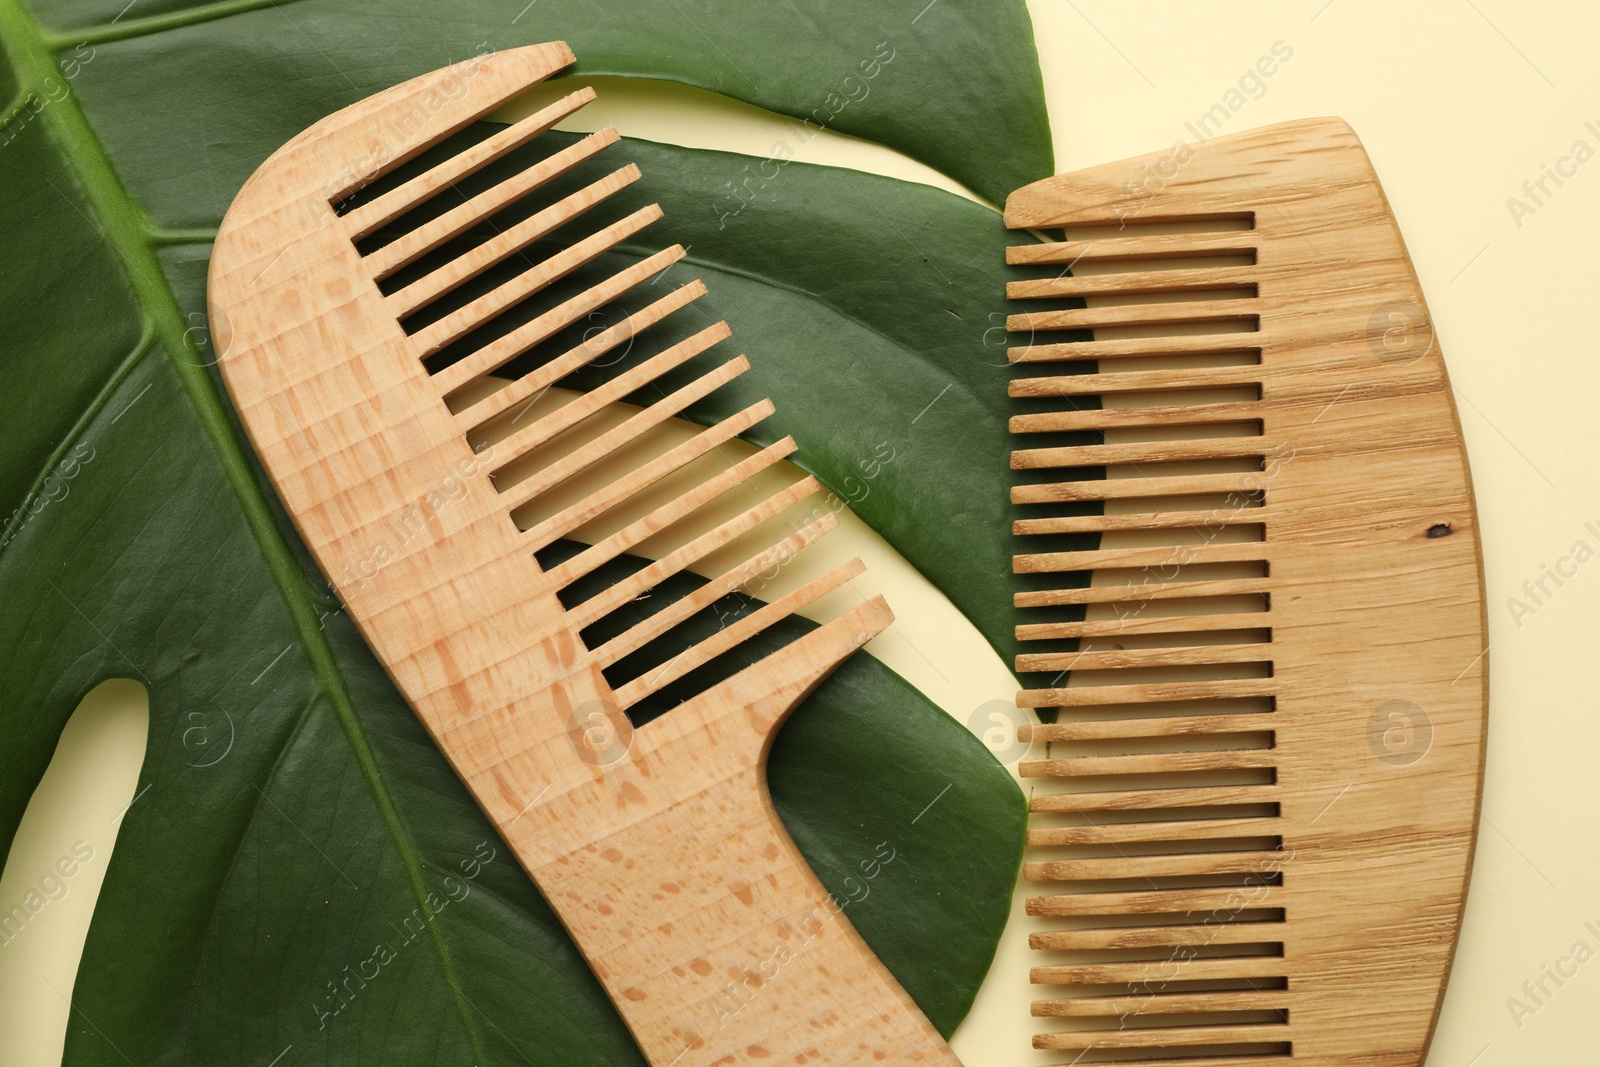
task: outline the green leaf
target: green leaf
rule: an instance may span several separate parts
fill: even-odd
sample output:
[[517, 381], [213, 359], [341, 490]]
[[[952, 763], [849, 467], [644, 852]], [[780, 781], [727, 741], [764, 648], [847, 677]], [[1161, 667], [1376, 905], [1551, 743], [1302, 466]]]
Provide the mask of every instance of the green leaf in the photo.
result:
[[579, 4], [574, 0], [454, 0], [445, 17], [423, 15], [407, 0], [225, 0], [221, 3], [147, 0], [119, 19], [127, 0], [37, 0], [30, 4], [66, 53], [82, 41], [95, 50], [74, 83], [132, 194], [159, 224], [174, 227], [200, 225], [217, 216], [261, 158], [261, 146], [276, 147], [323, 115], [383, 88], [480, 51], [565, 39], [579, 58], [577, 73], [660, 79], [711, 90], [800, 120], [887, 145], [954, 177], [996, 204], [1018, 186], [1053, 173], [1053, 156], [1030, 20], [1023, 0], [814, 0], [806, 4], [753, 4], [730, 0], [660, 0]]
[[[148, 35], [99, 45], [71, 79], [62, 75], [84, 33], [43, 34], [13, 0], [0, 0], [1, 83], [22, 90], [0, 133], [0, 304], [6, 324], [0, 394], [12, 402], [0, 432], [0, 646], [11, 650], [0, 676], [0, 845], [8, 844], [71, 708], [104, 677], [135, 676], [151, 689], [152, 733], [138, 799], [125, 818], [76, 986], [68, 1063], [268, 1062], [289, 1043], [328, 1062], [638, 1063], [632, 1044], [580, 958], [327, 593], [248, 454], [207, 361], [201, 294], [207, 233], [243, 176], [290, 132], [354, 97], [448, 58], [435, 21], [389, 18], [382, 33], [436, 38], [385, 52], [329, 14], [315, 41], [356, 40], [384, 61], [363, 66], [361, 86], [306, 73], [272, 49], [313, 53], [259, 28], [276, 8], [157, 33], [176, 12], [131, 25]], [[878, 663], [858, 655], [815, 694], [774, 745], [770, 781], [788, 827], [855, 923], [942, 1030], [960, 1021], [988, 964], [1020, 853], [1021, 795], [980, 744]], [[920, 379], [973, 341], [967, 328], [930, 363], [894, 319], [928, 317], [928, 281], [893, 278], [904, 265], [868, 253], [908, 219], [898, 204], [838, 208], [853, 184], [933, 210], [931, 232], [916, 234], [940, 264], [982, 253], [947, 305], [996, 326], [1001, 231], [992, 211], [916, 187], [794, 165], [792, 191], [829, 201], [818, 262], [800, 271], [741, 239], [767, 211], [752, 203], [692, 253], [756, 361], [791, 422], [808, 422], [802, 445], [829, 484], [848, 495], [872, 426], [858, 423], [862, 397], [831, 410], [806, 392], [837, 390], [835, 353], [857, 350]], [[1004, 513], [995, 410], [952, 392], [976, 431], [970, 450], [923, 439], [915, 462], [890, 462], [857, 508], [921, 555], [919, 565], [977, 605], [1005, 577], [963, 558], [941, 560], [912, 526], [896, 530], [889, 500], [938, 484], [925, 509], [985, 524]], [[638, 144], [626, 150], [653, 159], [652, 191], [677, 214], [749, 160]], [[887, 298], [859, 306], [813, 277], [828, 255]], [[818, 238], [814, 220], [796, 210], [763, 224], [793, 245]], [[784, 341], [758, 325], [808, 306], [821, 317]], [[968, 530], [984, 561], [1001, 559], [1002, 524]], [[895, 853], [861, 900], [853, 888], [883, 843]], [[898, 432], [912, 394], [898, 390], [882, 428]], [[222, 56], [196, 60], [197, 36]], [[332, 8], [304, 0], [294, 13]]]

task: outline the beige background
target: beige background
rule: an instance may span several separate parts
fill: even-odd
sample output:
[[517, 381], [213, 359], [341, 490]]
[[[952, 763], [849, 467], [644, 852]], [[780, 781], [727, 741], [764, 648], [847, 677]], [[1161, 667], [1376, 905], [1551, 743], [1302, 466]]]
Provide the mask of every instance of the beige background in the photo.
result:
[[[1291, 2], [1217, 0], [1201, 5], [1103, 0], [1037, 0], [1032, 6], [1061, 171], [1170, 146], [1279, 40], [1294, 54], [1230, 120], [1229, 131], [1314, 115], [1341, 115], [1357, 129], [1373, 158], [1412, 251], [1456, 387], [1477, 491], [1488, 574], [1492, 670], [1491, 739], [1479, 851], [1460, 949], [1429, 1064], [1442, 1067], [1591, 1062], [1600, 1008], [1600, 965], [1584, 965], [1537, 1003], [1522, 990], [1585, 944], [1584, 961], [1600, 950], [1600, 907], [1597, 833], [1600, 663], [1591, 646], [1600, 625], [1600, 565], [1583, 566], [1537, 603], [1522, 588], [1584, 545], [1600, 555], [1600, 495], [1593, 463], [1600, 450], [1600, 382], [1589, 314], [1600, 285], [1593, 240], [1600, 231], [1600, 162], [1581, 167], [1537, 203], [1522, 188], [1573, 153], [1578, 140], [1600, 152], [1600, 72], [1591, 49], [1600, 36], [1600, 10], [1575, 0], [1533, 6], [1504, 0], [1310, 0]], [[147, 721], [141, 689], [113, 682], [92, 696], [73, 723], [0, 876], [0, 910], [8, 910], [79, 840], [94, 856], [13, 944], [0, 946], [0, 1067], [58, 1063], [77, 958], [121, 815], [133, 796]], [[1013, 687], [1003, 666], [952, 608], [869, 531], [856, 524], [830, 538], [832, 555], [866, 555], [870, 583], [886, 592], [901, 621], [871, 648], [963, 722], [984, 701], [1008, 698]], [[683, 88], [599, 82], [602, 98], [574, 128], [615, 124], [626, 134], [763, 155], [788, 126], [764, 113]], [[1028, 1049], [1025, 930], [1014, 923], [976, 1009], [953, 1042], [969, 1067], [1048, 1063], [1062, 1056]], [[883, 149], [836, 137], [818, 137], [801, 157], [951, 186], [925, 168]], [[1511, 997], [1535, 1010], [1514, 1017]], [[1510, 197], [1535, 210], [1512, 215]], [[1534, 610], [1514, 615], [1512, 597]]]

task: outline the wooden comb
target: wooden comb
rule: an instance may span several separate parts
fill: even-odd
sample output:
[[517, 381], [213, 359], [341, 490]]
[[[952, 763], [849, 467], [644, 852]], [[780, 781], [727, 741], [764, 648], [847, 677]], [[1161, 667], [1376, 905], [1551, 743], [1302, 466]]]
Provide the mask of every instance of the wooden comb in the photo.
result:
[[[673, 245], [558, 300], [549, 294], [661, 215], [653, 205], [586, 233], [583, 216], [639, 176], [629, 164], [439, 262], [432, 261], [503, 209], [558, 179], [617, 139], [614, 129], [593, 134], [476, 193], [465, 192], [468, 176], [541, 134], [594, 96], [585, 88], [385, 189], [370, 185], [474, 121], [574, 61], [566, 44], [552, 43], [485, 55], [386, 90], [324, 119], [277, 151], [243, 187], [221, 226], [210, 262], [209, 305], [222, 336], [221, 370], [250, 440], [300, 533], [403, 695], [576, 940], [646, 1056], [659, 1067], [741, 1062], [956, 1064], [942, 1039], [846, 921], [787, 836], [764, 785], [765, 752], [779, 721], [835, 667], [892, 620], [881, 597], [864, 602], [636, 729], [627, 714], [653, 694], [848, 582], [861, 564], [845, 565], [745, 615], [640, 676], [613, 685], [605, 671], [825, 533], [836, 521], [828, 511], [682, 597], [666, 597], [647, 619], [590, 646], [585, 631], [816, 490], [810, 477], [749, 507], [584, 600], [571, 597], [574, 582], [718, 500], [795, 449], [788, 438], [656, 502], [641, 496], [771, 414], [765, 399], [618, 474], [574, 482], [748, 367], [743, 356], [720, 362], [597, 436], [594, 415], [709, 351], [730, 332], [719, 322], [630, 365], [582, 396], [521, 426], [515, 416], [556, 382], [619, 351], [706, 291], [699, 280], [671, 289], [618, 323], [553, 354], [548, 344], [683, 257]], [[560, 563], [542, 567], [534, 553], [645, 500], [640, 512]], [[440, 314], [460, 285], [520, 258], [528, 269]], [[545, 360], [495, 390], [489, 376], [543, 344]], [[550, 305], [507, 332], [484, 328], [503, 314], [543, 298]], [[514, 430], [489, 452], [475, 452], [468, 437], [494, 423]], [[560, 227], [572, 237], [554, 254], [533, 261], [527, 249]], [[554, 498], [559, 504], [523, 529], [512, 512]], [[519, 456], [552, 456], [536, 471], [512, 478]]]
[[[1065, 229], [1066, 241], [1009, 247], [1008, 263], [1034, 269], [1007, 294], [1028, 304], [1007, 323], [1026, 342], [1013, 349], [1014, 432], [1031, 436], [1012, 456], [1019, 510], [1018, 606], [1035, 615], [1016, 632], [1041, 650], [1018, 657], [1017, 671], [1045, 679], [1018, 700], [1052, 720], [1022, 730], [1052, 748], [1021, 771], [1045, 781], [1032, 797], [1028, 878], [1061, 891], [1029, 898], [1029, 914], [1055, 919], [1030, 938], [1044, 958], [1031, 980], [1053, 990], [1032, 1012], [1059, 1022], [1033, 1046], [1125, 1066], [1254, 1067], [1272, 1063], [1410, 1066], [1425, 1054], [1451, 962], [1474, 845], [1484, 752], [1487, 638], [1481, 561], [1467, 463], [1447, 377], [1416, 277], [1367, 155], [1341, 120], [1289, 122], [1037, 182], [1009, 197], [1004, 220], [1011, 229]], [[1094, 549], [1064, 539], [1098, 534]], [[1054, 332], [1091, 330], [1093, 341]]]

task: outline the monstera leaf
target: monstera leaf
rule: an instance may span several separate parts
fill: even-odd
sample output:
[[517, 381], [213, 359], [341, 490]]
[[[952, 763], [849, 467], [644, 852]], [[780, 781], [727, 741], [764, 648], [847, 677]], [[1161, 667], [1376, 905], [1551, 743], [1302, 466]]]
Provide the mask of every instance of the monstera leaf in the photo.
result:
[[[116, 2], [0, 3], [0, 235], [0, 398], [0, 649], [0, 845], [8, 845], [72, 707], [105, 677], [137, 677], [151, 692], [151, 735], [138, 800], [125, 816], [74, 990], [67, 1063], [267, 1063], [290, 1048], [314, 1062], [639, 1063], [638, 1054], [573, 945], [415, 721], [315, 570], [254, 463], [212, 369], [202, 287], [210, 235], [239, 184], [283, 139], [347, 102], [478, 49], [565, 37], [592, 72], [682, 80], [816, 122], [836, 77], [845, 90], [826, 126], [882, 141], [935, 164], [990, 198], [1050, 168], [1031, 42], [1020, 2], [914, 4], [890, 14], [832, 2], [792, 11], [678, 0], [590, 5], [472, 1], [424, 15], [390, 0], [215, 3], [149, 0], [133, 13]], [[795, 163], [730, 219], [705, 212], [707, 192], [737, 178], [750, 159], [633, 142], [618, 149], [639, 160], [668, 215], [650, 240], [681, 240], [757, 367], [741, 388], [773, 396], [805, 462], [1005, 647], [1006, 566], [1000, 224], [994, 211], [920, 186]], [[1002, 926], [1021, 848], [1022, 803], [1010, 778], [960, 726], [869, 656], [853, 657], [803, 706], [774, 745], [769, 776], [785, 824], [854, 923], [942, 1031], [950, 1032], [969, 1007]], [[895, 53], [861, 93], [861, 64], [885, 40]]]

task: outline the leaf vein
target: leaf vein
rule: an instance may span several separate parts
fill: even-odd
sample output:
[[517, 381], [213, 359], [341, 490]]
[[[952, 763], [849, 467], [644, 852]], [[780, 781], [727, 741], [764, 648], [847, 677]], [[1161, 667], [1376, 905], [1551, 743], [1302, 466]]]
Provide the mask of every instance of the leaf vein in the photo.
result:
[[154, 329], [147, 325], [141, 337], [130, 352], [114, 370], [109, 378], [43, 465], [0, 535], [0, 553], [4, 553], [25, 520], [23, 515], [41, 493], [45, 483], [68, 449], [80, 440], [131, 371], [152, 348], [155, 337]]
[[41, 34], [43, 41], [53, 50], [85, 44], [92, 45], [126, 40], [161, 32], [209, 22], [270, 7], [276, 8], [299, 0], [227, 0], [225, 2], [201, 6], [180, 11], [109, 23], [87, 29], [71, 31], [46, 31]]

